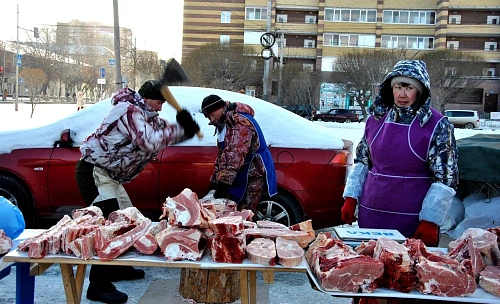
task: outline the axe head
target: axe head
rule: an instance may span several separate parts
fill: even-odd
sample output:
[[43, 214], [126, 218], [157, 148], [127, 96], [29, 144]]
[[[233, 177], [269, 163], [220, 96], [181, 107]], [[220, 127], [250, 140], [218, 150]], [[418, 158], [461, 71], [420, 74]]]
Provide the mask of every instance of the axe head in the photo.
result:
[[171, 85], [182, 82], [188, 82], [189, 78], [187, 74], [180, 64], [174, 59], [176, 58], [171, 58], [167, 63], [163, 72], [161, 80], [162, 80], [164, 84], [169, 85]]

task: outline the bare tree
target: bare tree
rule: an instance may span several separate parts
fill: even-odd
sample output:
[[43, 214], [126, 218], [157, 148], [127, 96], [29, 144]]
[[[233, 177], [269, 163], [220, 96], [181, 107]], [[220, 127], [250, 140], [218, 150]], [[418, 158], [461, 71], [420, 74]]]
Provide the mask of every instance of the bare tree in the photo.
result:
[[157, 79], [161, 77], [162, 67], [157, 53], [152, 51], [138, 50], [137, 51], [136, 76], [136, 80], [135, 89], [138, 90], [141, 84], [145, 81], [151, 79]]
[[253, 48], [242, 44], [230, 43], [212, 43], [203, 45], [189, 54], [183, 62], [183, 65], [189, 75], [193, 85], [227, 90], [236, 91], [249, 85], [254, 85], [261, 80], [261, 70], [258, 70], [255, 59], [253, 56], [255, 52]]
[[45, 74], [47, 79], [46, 82], [41, 89], [44, 95], [47, 95], [47, 90], [51, 82], [54, 82], [61, 77], [60, 73], [62, 70], [58, 63], [58, 53], [60, 53], [60, 46], [56, 41], [56, 36], [54, 27], [50, 26], [43, 26], [38, 32], [38, 37], [32, 37], [32, 35], [28, 35], [27, 42], [19, 47], [25, 52], [25, 60], [23, 60], [23, 68], [40, 68]]
[[485, 66], [482, 63], [482, 59], [480, 55], [470, 52], [465, 52], [454, 50], [438, 50], [421, 55], [419, 58], [425, 62], [431, 78], [431, 86], [432, 106], [439, 111], [443, 112], [445, 104], [452, 102], [468, 101], [477, 86], [481, 80], [482, 70]]
[[316, 98], [317, 92], [319, 92], [320, 83], [321, 83], [319, 75], [315, 72], [308, 70], [304, 70], [301, 63], [288, 63], [282, 68], [281, 87], [282, 94], [280, 104], [287, 106], [301, 105], [312, 106], [315, 108], [314, 105]]
[[353, 49], [343, 56], [339, 58], [335, 64], [334, 72], [332, 74], [331, 81], [338, 84], [345, 89], [346, 92], [350, 93], [354, 100], [360, 107], [364, 117], [367, 117], [367, 109], [370, 98], [374, 99], [376, 89], [381, 82], [397, 61], [413, 57], [415, 54], [404, 49], [378, 50], [380, 51], [362, 49]]
[[45, 73], [41, 69], [37, 68], [26, 68], [21, 71], [20, 76], [23, 78], [30, 95], [31, 111], [31, 117], [32, 117], [36, 104], [39, 100], [39, 93], [41, 92], [41, 88], [45, 85], [47, 81], [47, 77]]

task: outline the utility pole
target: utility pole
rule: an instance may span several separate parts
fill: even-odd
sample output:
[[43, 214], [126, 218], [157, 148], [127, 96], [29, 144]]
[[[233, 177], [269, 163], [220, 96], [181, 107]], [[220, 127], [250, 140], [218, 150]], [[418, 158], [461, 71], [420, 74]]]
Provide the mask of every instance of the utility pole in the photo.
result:
[[19, 4], [17, 4], [17, 28], [16, 26], [17, 33], [16, 48], [15, 77], [15, 111], [18, 111], [18, 103], [19, 83], [19, 67], [17, 63], [17, 58], [19, 55]]
[[[268, 101], [268, 96], [269, 90], [268, 86], [269, 84], [269, 80], [270, 64], [269, 60], [265, 60], [264, 65], [263, 89], [263, 94], [262, 99], [266, 101]], [[271, 0], [268, 0], [267, 7], [267, 16], [266, 31], [268, 34], [271, 30], [271, 11], [272, 9]]]
[[283, 63], [284, 49], [283, 51], [284, 43], [284, 35], [282, 31], [281, 33], [279, 43], [279, 55], [280, 59], [279, 66], [279, 74], [278, 93], [278, 105], [281, 105], [283, 100], [282, 99], [282, 75]]
[[3, 70], [2, 77], [1, 82], [2, 80], [1, 89], [3, 95], [5, 79], [6, 69], [6, 48], [7, 44], [4, 44], [3, 57]]
[[118, 7], [118, 0], [113, 0], [114, 20], [114, 36], [115, 56], [115, 60], [116, 82], [116, 86], [118, 92], [122, 87], [121, 65], [120, 54], [120, 30], [119, 26]]

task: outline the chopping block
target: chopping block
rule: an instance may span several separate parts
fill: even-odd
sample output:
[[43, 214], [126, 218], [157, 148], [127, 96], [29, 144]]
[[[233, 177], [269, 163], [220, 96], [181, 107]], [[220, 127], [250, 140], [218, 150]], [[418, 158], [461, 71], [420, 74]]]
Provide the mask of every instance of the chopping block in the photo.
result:
[[186, 268], [182, 268], [179, 287], [179, 292], [181, 296], [195, 300], [196, 302], [211, 303], [230, 303], [236, 301], [241, 297], [240, 292], [240, 282], [239, 271], [223, 269], [212, 269], [208, 270], [204, 269]]

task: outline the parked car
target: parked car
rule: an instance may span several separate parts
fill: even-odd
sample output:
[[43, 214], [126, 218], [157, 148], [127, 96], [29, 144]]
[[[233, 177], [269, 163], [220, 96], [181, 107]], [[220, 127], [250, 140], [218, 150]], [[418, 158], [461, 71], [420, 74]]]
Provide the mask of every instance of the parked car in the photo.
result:
[[313, 120], [316, 121], [323, 121], [340, 122], [344, 123], [345, 122], [349, 123], [352, 122], [359, 122], [360, 120], [359, 115], [355, 113], [351, 110], [343, 109], [331, 109], [324, 113], [317, 113], [313, 116]]
[[447, 116], [450, 122], [456, 127], [460, 128], [462, 127], [468, 129], [479, 128], [479, 119], [478, 112], [473, 110], [445, 110], [445, 116]]
[[297, 105], [288, 105], [282, 106], [282, 108], [286, 109], [304, 118], [311, 120], [314, 115], [315, 113], [316, 115], [316, 111], [313, 106], [309, 105], [301, 105], [295, 104]]
[[[216, 154], [214, 127], [208, 125], [208, 120], [199, 111], [202, 98], [210, 94], [216, 94], [227, 100], [237, 100], [251, 105], [256, 113], [255, 117], [262, 129], [274, 159], [277, 176], [278, 194], [261, 202], [258, 208], [257, 217], [262, 220], [270, 220], [289, 225], [312, 218], [314, 229], [341, 224], [340, 211], [343, 204], [342, 195], [353, 142], [339, 139], [333, 131], [292, 114], [282, 108], [259, 99], [233, 92], [204, 88], [182, 87], [172, 87], [171, 91], [181, 105], [193, 113], [205, 135], [203, 139], [194, 138], [162, 150], [136, 179], [124, 185], [134, 205], [142, 212], [153, 220], [158, 220], [165, 198], [176, 196], [187, 187], [202, 197], [206, 194]], [[21, 208], [29, 227], [38, 227], [48, 219], [57, 220], [74, 209], [84, 207], [84, 202], [78, 190], [75, 178], [75, 165], [80, 156], [79, 145], [85, 137], [94, 132], [111, 108], [110, 99], [106, 99], [68, 116], [50, 125], [21, 131], [0, 131], [0, 194]], [[175, 110], [165, 104], [159, 115], [170, 121], [175, 121]]]

